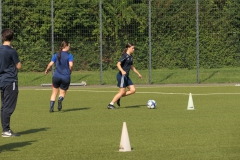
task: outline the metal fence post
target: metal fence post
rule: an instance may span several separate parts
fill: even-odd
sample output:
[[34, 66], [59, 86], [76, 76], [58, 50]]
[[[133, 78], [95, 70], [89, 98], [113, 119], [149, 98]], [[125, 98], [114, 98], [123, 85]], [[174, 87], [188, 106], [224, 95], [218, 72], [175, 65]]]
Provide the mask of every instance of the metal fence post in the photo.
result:
[[197, 83], [200, 83], [199, 78], [199, 4], [198, 0], [196, 0], [196, 65], [197, 71], [196, 75]]
[[152, 47], [151, 42], [151, 0], [149, 0], [149, 7], [148, 12], [149, 10], [148, 17], [148, 21], [149, 27], [148, 28], [149, 34], [148, 32], [149, 36], [148, 34], [149, 38], [148, 36], [149, 40], [149, 84], [152, 84], [152, 69], [151, 71], [152, 66], [151, 62], [152, 60], [152, 56], [151, 58], [152, 54], [151, 54], [152, 50], [151, 45]]
[[[51, 46], [52, 56], [54, 53], [54, 0], [51, 0]], [[52, 70], [54, 70], [54, 64], [52, 67]], [[52, 74], [54, 73], [53, 71]]]
[[[2, 0], [0, 0], [0, 34], [2, 31]], [[2, 44], [2, 36], [0, 36], [0, 44]]]
[[100, 84], [102, 85], [103, 84], [102, 75], [102, 0], [99, 0], [99, 18], [100, 32], [100, 37], [99, 41], [100, 49]]

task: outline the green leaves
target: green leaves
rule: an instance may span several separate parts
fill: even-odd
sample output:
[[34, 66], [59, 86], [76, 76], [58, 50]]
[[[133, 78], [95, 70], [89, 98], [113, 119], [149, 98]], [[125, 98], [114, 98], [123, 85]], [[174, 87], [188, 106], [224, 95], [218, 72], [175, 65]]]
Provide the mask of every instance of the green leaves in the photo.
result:
[[[151, 16], [152, 68], [156, 69], [163, 68], [186, 68], [190, 69], [196, 67], [196, 6], [195, 1], [171, 0], [152, 0]], [[106, 70], [116, 69], [116, 64], [127, 42], [132, 42], [136, 48], [134, 55], [134, 65], [139, 69], [144, 69], [149, 68], [149, 46], [148, 42], [149, 38], [149, 14], [149, 0], [102, 0], [102, 40], [103, 45], [102, 56], [103, 69]], [[16, 34], [13, 42], [14, 48], [18, 51], [20, 58], [24, 63], [23, 67], [23, 71], [43, 71], [50, 60], [52, 54], [51, 5], [51, 1], [47, 0], [42, 0], [40, 4], [35, 0], [6, 0], [2, 2], [2, 27], [5, 28], [9, 27], [14, 29]], [[99, 70], [100, 66], [100, 23], [99, 0], [60, 0], [54, 2], [54, 51], [58, 51], [59, 43], [64, 39], [68, 39], [71, 44], [71, 48], [70, 52], [74, 55], [75, 61], [74, 70]], [[239, 28], [240, 24], [240, 14], [239, 12], [240, 2], [229, 0], [199, 0], [199, 10], [200, 66], [206, 68], [212, 68], [228, 66], [240, 66], [240, 48], [239, 44], [240, 34]]]

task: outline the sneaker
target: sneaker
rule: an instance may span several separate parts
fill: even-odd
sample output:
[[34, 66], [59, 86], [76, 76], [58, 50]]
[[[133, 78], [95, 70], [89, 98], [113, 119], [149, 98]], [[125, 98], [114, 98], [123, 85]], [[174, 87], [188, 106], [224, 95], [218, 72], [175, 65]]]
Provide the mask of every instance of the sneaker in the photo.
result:
[[62, 100], [58, 100], [58, 111], [61, 111], [62, 107]]
[[120, 108], [120, 97], [117, 101], [117, 104]]
[[107, 107], [109, 109], [116, 109], [114, 105], [109, 104]]
[[54, 108], [52, 107], [50, 107], [50, 113], [53, 112], [54, 112]]
[[2, 137], [13, 137], [20, 136], [20, 134], [14, 133], [14, 132], [10, 130], [6, 132], [2, 132]]

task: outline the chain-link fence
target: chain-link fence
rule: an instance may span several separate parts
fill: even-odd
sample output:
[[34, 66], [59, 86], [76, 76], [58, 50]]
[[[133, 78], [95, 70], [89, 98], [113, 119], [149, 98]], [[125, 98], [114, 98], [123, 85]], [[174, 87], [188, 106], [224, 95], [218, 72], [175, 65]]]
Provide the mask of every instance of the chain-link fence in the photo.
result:
[[108, 78], [115, 78], [115, 76], [109, 77], [105, 76], [105, 71], [114, 70], [117, 72], [116, 64], [126, 43], [130, 42], [134, 44], [136, 49], [134, 53], [134, 64], [137, 69], [148, 71], [147, 83], [161, 83], [161, 76], [158, 71], [163, 68], [179, 68], [196, 70], [196, 77], [191, 77], [190, 81], [193, 82], [199, 81], [199, 68], [209, 68], [236, 67], [240, 66], [239, 45], [239, 38], [240, 14], [238, 11], [240, 4], [238, 0], [169, 0], [78, 0], [43, 0], [38, 2], [37, 0], [0, 0], [0, 31], [4, 28], [12, 28], [15, 32], [15, 39], [12, 44], [18, 52], [23, 65], [23, 71], [33, 71], [40, 72], [44, 70], [50, 59], [52, 54], [57, 51], [61, 41], [67, 39], [71, 44], [71, 48], [70, 52], [74, 55], [74, 71], [99, 71], [100, 76], [96, 82], [102, 84], [106, 82]]

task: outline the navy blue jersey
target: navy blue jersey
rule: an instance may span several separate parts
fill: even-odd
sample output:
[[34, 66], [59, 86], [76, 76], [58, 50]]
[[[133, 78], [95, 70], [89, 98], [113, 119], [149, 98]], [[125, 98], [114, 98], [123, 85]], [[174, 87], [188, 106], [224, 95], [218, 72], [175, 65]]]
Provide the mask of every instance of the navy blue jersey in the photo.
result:
[[128, 76], [131, 68], [131, 65], [133, 65], [133, 56], [131, 55], [127, 55], [129, 54], [126, 53], [122, 54], [122, 56], [119, 61], [120, 63], [121, 61], [121, 66], [124, 71], [125, 71], [127, 76]]
[[16, 64], [20, 62], [17, 52], [11, 47], [7, 45], [1, 45], [0, 48], [0, 87], [2, 87], [10, 84], [14, 82], [17, 82], [18, 80], [17, 73], [18, 75], [18, 69], [16, 68]]
[[69, 68], [69, 62], [73, 61], [73, 55], [71, 53], [64, 51], [61, 52], [61, 57], [59, 62], [57, 57], [58, 53], [54, 54], [51, 61], [53, 61], [56, 65], [56, 69], [53, 75], [54, 77], [63, 78], [61, 79], [66, 79], [70, 78], [71, 72]]

